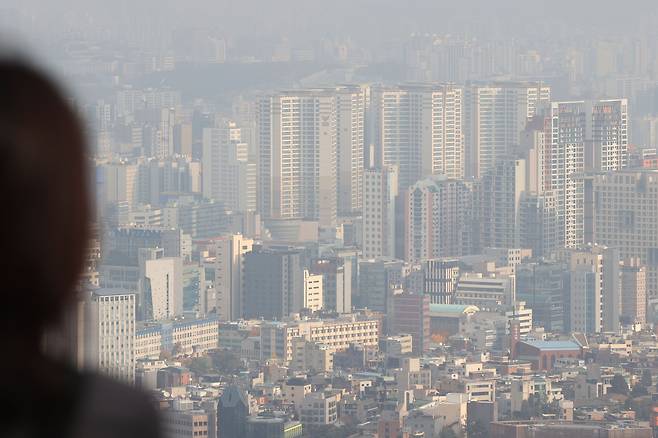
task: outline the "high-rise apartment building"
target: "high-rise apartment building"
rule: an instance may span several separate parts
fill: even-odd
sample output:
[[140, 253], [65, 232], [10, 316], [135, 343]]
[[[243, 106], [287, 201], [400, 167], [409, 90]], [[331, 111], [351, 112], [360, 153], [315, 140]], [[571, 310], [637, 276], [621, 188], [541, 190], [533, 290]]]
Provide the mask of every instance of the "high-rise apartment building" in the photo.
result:
[[554, 102], [551, 106], [551, 132], [550, 153], [551, 171], [549, 189], [554, 193], [558, 217], [558, 246], [575, 247], [584, 243], [583, 216], [583, 187], [582, 182], [578, 177], [585, 169], [585, 151], [587, 116], [583, 102]]
[[135, 331], [136, 297], [134, 293], [121, 289], [97, 289], [90, 292], [86, 305], [85, 326], [85, 352], [87, 366], [109, 376], [131, 383], [135, 381]]
[[470, 253], [471, 249], [473, 227], [473, 202], [472, 191], [468, 184], [461, 181], [435, 176], [417, 182], [404, 192], [400, 202], [401, 219], [400, 229], [404, 231], [398, 236], [400, 241], [398, 246], [402, 249], [402, 256], [405, 260], [414, 262], [432, 258], [462, 256]]
[[403, 85], [395, 87], [374, 87], [371, 91], [371, 104], [373, 127], [374, 158], [376, 166], [399, 166], [399, 189], [402, 191], [422, 178], [432, 175], [445, 175], [450, 178], [461, 179], [464, 175], [464, 140], [462, 130], [462, 89], [452, 85]]
[[551, 171], [549, 187], [555, 198], [558, 213], [559, 243], [567, 247], [574, 247], [588, 242], [584, 234], [584, 198], [582, 172], [589, 170], [599, 171], [620, 170], [626, 166], [628, 158], [627, 104], [625, 99], [610, 100], [563, 102], [552, 102], [551, 107], [551, 140], [549, 148], [549, 159]]
[[478, 208], [477, 217], [479, 224], [479, 247], [510, 248], [520, 248], [520, 207], [522, 195], [526, 189], [526, 163], [524, 159], [505, 158], [501, 157], [487, 171], [478, 185]]
[[248, 144], [242, 141], [241, 130], [234, 122], [222, 120], [216, 128], [204, 128], [203, 133], [203, 150], [202, 154], [203, 182], [203, 194], [205, 198], [221, 201], [227, 210], [236, 211], [255, 211], [256, 207], [257, 188], [256, 183], [257, 171], [256, 164], [248, 158]]
[[557, 212], [554, 199], [549, 191], [541, 195], [530, 192], [523, 192], [519, 202], [519, 244], [521, 248], [527, 248], [532, 250], [532, 255], [539, 258], [547, 257], [557, 249], [556, 245], [557, 239]]
[[649, 301], [658, 296], [658, 215], [658, 170], [626, 170], [625, 171], [601, 173], [589, 176], [585, 180], [586, 203], [585, 208], [585, 235], [587, 240], [619, 249], [620, 259], [638, 258], [640, 264], [646, 266], [646, 292]]
[[336, 97], [332, 92], [324, 90], [305, 90], [278, 93], [259, 99], [257, 114], [259, 149], [259, 210], [264, 217], [278, 219], [310, 219], [319, 221], [321, 226], [335, 227], [337, 211], [337, 174]]
[[251, 251], [253, 246], [253, 240], [237, 234], [218, 238], [214, 240], [215, 257], [214, 262], [214, 285], [216, 301], [215, 310], [221, 321], [230, 321], [240, 319], [243, 313], [244, 303], [244, 263], [245, 255]]
[[335, 93], [336, 103], [336, 137], [337, 153], [336, 157], [337, 171], [337, 209], [339, 215], [350, 215], [361, 211], [362, 205], [363, 177], [365, 145], [365, 122], [366, 102], [368, 91], [367, 87], [355, 86], [336, 87]]
[[398, 178], [397, 167], [385, 167], [376, 169], [368, 169], [364, 171], [362, 225], [362, 253], [364, 258], [387, 257], [395, 257], [396, 208], [396, 199], [398, 195]]
[[628, 104], [627, 99], [612, 99], [608, 100], [600, 100], [586, 103], [591, 116], [591, 132], [588, 137], [590, 141], [586, 149], [585, 164], [587, 170], [602, 171], [611, 171], [624, 169], [628, 163], [628, 128], [629, 124], [628, 117]]
[[533, 118], [540, 108], [550, 102], [550, 88], [540, 83], [508, 82], [510, 83], [474, 84], [465, 88], [464, 109], [464, 124], [467, 176], [479, 178], [483, 176], [492, 169], [500, 158], [508, 157], [520, 143], [520, 136], [528, 121]]

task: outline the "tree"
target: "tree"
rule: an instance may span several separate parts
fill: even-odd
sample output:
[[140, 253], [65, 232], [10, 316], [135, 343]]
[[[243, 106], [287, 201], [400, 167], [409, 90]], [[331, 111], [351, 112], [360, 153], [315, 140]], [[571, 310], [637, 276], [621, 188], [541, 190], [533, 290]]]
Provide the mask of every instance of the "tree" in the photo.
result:
[[648, 395], [648, 391], [646, 387], [640, 382], [640, 383], [635, 385], [632, 390], [630, 396], [634, 398]]
[[483, 421], [479, 419], [476, 419], [467, 421], [467, 434], [468, 438], [488, 438], [489, 434], [486, 426]]
[[640, 383], [644, 388], [648, 388], [652, 386], [653, 382], [651, 370], [647, 369], [645, 369], [642, 373]]
[[629, 389], [627, 382], [621, 374], [615, 374], [611, 382], [611, 387], [608, 392], [624, 395], [628, 395]]
[[231, 352], [226, 350], [220, 350], [211, 355], [212, 364], [219, 374], [228, 375], [233, 375], [238, 373], [242, 368], [242, 362], [238, 356]]
[[189, 362], [187, 366], [193, 372], [198, 375], [207, 374], [213, 370], [213, 364], [211, 358], [206, 356], [202, 356], [204, 357], [192, 358]]
[[452, 427], [448, 426], [444, 426], [446, 427], [443, 427], [439, 435], [439, 438], [458, 438]]

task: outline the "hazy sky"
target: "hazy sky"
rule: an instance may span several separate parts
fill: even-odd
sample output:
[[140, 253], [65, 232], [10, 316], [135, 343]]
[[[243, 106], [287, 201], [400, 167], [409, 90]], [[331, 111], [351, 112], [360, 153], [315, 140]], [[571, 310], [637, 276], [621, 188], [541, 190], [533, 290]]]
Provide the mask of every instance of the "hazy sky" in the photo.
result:
[[363, 39], [380, 40], [415, 31], [443, 33], [448, 32], [472, 33], [482, 31], [531, 37], [533, 32], [545, 32], [556, 26], [577, 33], [581, 31], [616, 34], [620, 32], [657, 27], [658, 2], [654, 0], [632, 0], [628, 1], [594, 0], [462, 0], [456, 1], [434, 0], [228, 0], [81, 0], [2, 0], [5, 5], [32, 11], [40, 25], [46, 24], [53, 27], [78, 25], [82, 23], [110, 28], [138, 23], [161, 27], [210, 26], [216, 27], [232, 36], [281, 34], [297, 38], [324, 36], [352, 36]]

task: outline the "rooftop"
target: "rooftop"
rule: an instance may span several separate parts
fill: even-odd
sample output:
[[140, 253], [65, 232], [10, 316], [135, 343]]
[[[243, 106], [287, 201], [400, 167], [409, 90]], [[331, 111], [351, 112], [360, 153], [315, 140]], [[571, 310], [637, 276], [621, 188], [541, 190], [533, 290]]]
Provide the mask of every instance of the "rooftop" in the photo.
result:
[[572, 341], [538, 341], [522, 341], [521, 342], [541, 350], [556, 350], [554, 351], [563, 350], [580, 350], [580, 346], [576, 343]]
[[430, 313], [450, 314], [459, 315], [466, 313], [479, 311], [478, 307], [471, 305], [445, 304], [430, 304]]

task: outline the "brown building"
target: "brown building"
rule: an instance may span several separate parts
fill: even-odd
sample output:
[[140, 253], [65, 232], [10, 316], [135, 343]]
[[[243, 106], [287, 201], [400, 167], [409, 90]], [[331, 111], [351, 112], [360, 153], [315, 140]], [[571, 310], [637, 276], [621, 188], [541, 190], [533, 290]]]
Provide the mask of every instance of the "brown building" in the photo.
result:
[[552, 369], [556, 360], [562, 358], [581, 358], [582, 352], [581, 346], [572, 341], [519, 341], [517, 345], [514, 359], [531, 362], [533, 370], [542, 370], [544, 371]]
[[413, 294], [403, 293], [393, 297], [393, 312], [391, 324], [391, 331], [393, 335], [408, 334], [412, 335], [413, 350], [414, 354], [421, 354], [429, 349], [430, 335], [430, 299], [429, 295], [421, 294]]

